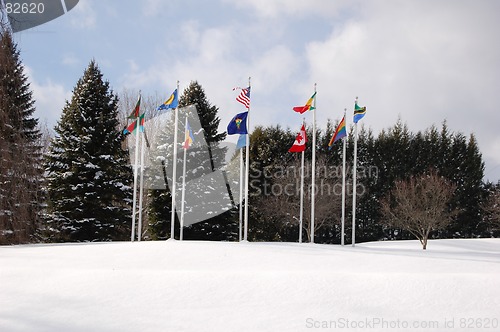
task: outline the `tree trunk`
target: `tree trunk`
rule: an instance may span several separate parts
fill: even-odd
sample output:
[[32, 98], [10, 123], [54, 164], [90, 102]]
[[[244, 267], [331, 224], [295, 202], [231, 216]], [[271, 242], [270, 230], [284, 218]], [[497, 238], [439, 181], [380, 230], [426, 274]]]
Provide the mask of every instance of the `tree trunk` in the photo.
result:
[[421, 241], [423, 248], [423, 250], [426, 250], [428, 238], [428, 236], [424, 236], [422, 240]]

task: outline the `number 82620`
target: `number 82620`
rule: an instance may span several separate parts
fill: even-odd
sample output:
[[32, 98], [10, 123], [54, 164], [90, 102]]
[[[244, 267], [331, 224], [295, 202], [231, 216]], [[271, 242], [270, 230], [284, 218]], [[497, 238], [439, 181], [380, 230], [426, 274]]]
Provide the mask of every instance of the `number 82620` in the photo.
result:
[[7, 14], [40, 14], [44, 12], [45, 8], [44, 4], [42, 3], [21, 3], [15, 2], [17, 3], [6, 3], [5, 6], [5, 10]]

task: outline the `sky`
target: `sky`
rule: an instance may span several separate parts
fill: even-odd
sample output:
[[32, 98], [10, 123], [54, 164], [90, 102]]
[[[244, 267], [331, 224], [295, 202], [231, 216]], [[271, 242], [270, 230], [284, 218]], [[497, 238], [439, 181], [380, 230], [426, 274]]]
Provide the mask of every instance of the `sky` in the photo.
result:
[[[70, 99], [73, 88], [91, 60], [95, 59], [115, 92], [142, 90], [142, 94], [168, 98], [179, 79], [181, 92], [194, 79], [202, 85], [211, 103], [219, 107], [222, 132], [233, 115], [244, 110], [235, 100], [237, 93], [231, 88], [246, 85], [251, 76], [252, 98], [250, 127], [257, 125], [280, 125], [298, 131], [303, 116], [292, 111], [292, 107], [305, 104], [317, 85], [317, 125], [325, 129], [327, 119], [340, 120], [345, 108], [352, 115], [355, 97], [359, 97], [359, 105], [367, 107], [367, 114], [361, 122], [376, 134], [402, 120], [415, 132], [446, 121], [450, 131], [476, 135], [485, 163], [485, 179], [496, 182], [500, 179], [500, 113], [495, 107], [500, 85], [500, 1], [490, 0], [334, 0], [214, 0], [206, 1], [184, 0], [150, 0], [140, 1], [118, 0], [81, 0], [75, 8], [57, 19], [29, 30], [16, 33], [15, 37], [36, 99], [37, 116], [51, 128], [59, 118], [66, 100]], [[312, 123], [312, 115], [306, 114], [306, 122]]]

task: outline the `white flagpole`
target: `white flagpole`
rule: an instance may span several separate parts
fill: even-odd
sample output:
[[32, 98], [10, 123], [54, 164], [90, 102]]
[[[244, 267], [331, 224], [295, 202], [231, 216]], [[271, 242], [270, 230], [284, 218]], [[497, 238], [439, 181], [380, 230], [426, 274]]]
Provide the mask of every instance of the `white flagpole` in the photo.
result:
[[[244, 237], [243, 241], [248, 241], [248, 226], [249, 204], [248, 194], [249, 190], [249, 158], [250, 136], [250, 107], [248, 108], [247, 123], [247, 137], [245, 153], [246, 165], [245, 175], [246, 179], [245, 184], [245, 203], [244, 224]], [[249, 77], [249, 89], [251, 85], [251, 77]]]
[[[186, 168], [187, 146], [184, 147], [183, 168], [182, 185], [181, 206], [181, 210], [180, 231], [180, 239], [182, 242], [183, 238], [184, 218], [185, 204], [185, 188]], [[187, 131], [188, 118], [186, 115], [185, 126], [185, 131]]]
[[239, 242], [243, 241], [242, 240], [242, 233], [243, 213], [243, 205], [242, 207], [243, 199], [243, 191], [244, 171], [244, 170], [243, 148], [240, 148], [240, 185], [239, 206]]
[[[311, 243], [314, 243], [315, 211], [315, 174], [316, 152], [316, 96], [314, 98], [313, 122], [313, 130], [312, 153], [312, 165], [311, 200], [311, 233], [310, 231], [311, 237]], [[316, 94], [317, 85], [315, 82], [314, 89], [314, 93]]]
[[[136, 132], [135, 153], [134, 175], [133, 202], [132, 220], [131, 239], [132, 243], [135, 239], [135, 230], [136, 224], [135, 220], [137, 205], [136, 200], [137, 202], [137, 183], [138, 173], [139, 151], [139, 135], [138, 124], [137, 122]], [[136, 118], [136, 121], [139, 122], [139, 118]]]
[[[300, 208], [299, 229], [299, 243], [302, 243], [303, 223], [303, 211], [304, 191], [304, 159], [305, 151], [302, 151], [301, 156], [301, 175], [300, 196]], [[304, 126], [305, 119], [303, 120], [303, 124]]]
[[[140, 172], [139, 199], [139, 209], [138, 214], [139, 212], [138, 223], [138, 241], [141, 241], [142, 235], [142, 222], [143, 200], [143, 190], [144, 184], [143, 186], [144, 172], [144, 159], [145, 145], [145, 141], [144, 132], [142, 132], [142, 136], [141, 141], [142, 141], [141, 148], [141, 158], [140, 162], [141, 168], [140, 166], [141, 174]], [[140, 127], [140, 119], [139, 121], [139, 129]]]
[[[356, 192], [357, 170], [357, 121], [354, 125], [354, 154], [353, 175], [353, 196], [352, 217], [352, 245], [354, 248], [355, 244], [355, 224], [356, 202]], [[358, 98], [356, 96], [356, 103], [357, 105], [357, 100]]]
[[[177, 168], [177, 148], [178, 143], [177, 139], [178, 125], [178, 106], [174, 110], [174, 131], [173, 154], [173, 165], [171, 193], [172, 200], [171, 201], [171, 233], [170, 239], [175, 239], [175, 221], [176, 199], [176, 193], [177, 187], [176, 189], [177, 176], [176, 172]], [[177, 96], [179, 99], [179, 81], [177, 81]]]
[[[341, 227], [341, 245], [344, 246], [345, 228], [345, 209], [346, 187], [346, 143], [347, 137], [343, 137], [343, 163], [342, 184], [342, 206]], [[346, 121], [346, 112], [347, 110], [345, 108], [344, 113], [344, 121]]]

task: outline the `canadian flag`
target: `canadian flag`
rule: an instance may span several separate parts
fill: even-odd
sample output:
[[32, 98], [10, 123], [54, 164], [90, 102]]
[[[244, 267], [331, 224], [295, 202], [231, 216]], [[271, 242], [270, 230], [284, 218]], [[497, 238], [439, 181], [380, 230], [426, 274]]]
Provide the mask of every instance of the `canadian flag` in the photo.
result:
[[289, 152], [301, 152], [305, 151], [306, 147], [307, 138], [306, 134], [305, 125], [303, 124], [300, 131], [297, 136], [294, 143], [290, 149], [289, 148]]

